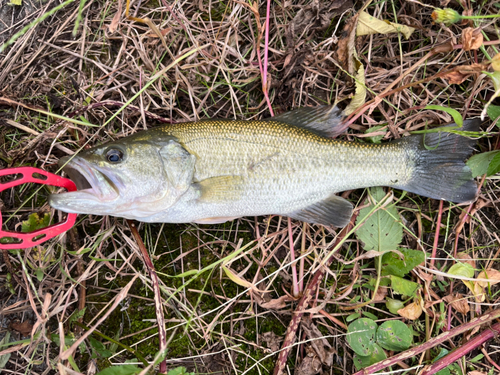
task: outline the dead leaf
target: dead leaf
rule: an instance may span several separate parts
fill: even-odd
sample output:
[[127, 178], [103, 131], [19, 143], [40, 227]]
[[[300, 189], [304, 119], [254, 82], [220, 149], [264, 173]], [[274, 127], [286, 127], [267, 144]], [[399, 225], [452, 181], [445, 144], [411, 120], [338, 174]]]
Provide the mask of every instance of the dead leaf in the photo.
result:
[[358, 13], [346, 23], [342, 32], [341, 37], [338, 43], [336, 53], [336, 57], [340, 64], [349, 74], [354, 75], [355, 73], [355, 67], [352, 61], [353, 51], [355, 51], [355, 46], [356, 28], [358, 17]]
[[500, 271], [493, 269], [488, 269], [484, 271], [483, 271], [479, 274], [477, 278], [480, 279], [487, 279], [488, 281], [489, 282], [483, 281], [477, 281], [478, 284], [484, 288], [485, 288], [489, 285], [493, 285], [499, 283], [500, 281]]
[[451, 304], [452, 307], [457, 311], [465, 315], [466, 314], [470, 311], [470, 308], [467, 300], [462, 294], [458, 293], [451, 295], [449, 295], [443, 298], [443, 300]]
[[478, 371], [471, 371], [466, 374], [468, 375], [486, 375], [488, 374]]
[[447, 80], [449, 84], [459, 84], [463, 82], [473, 74], [480, 74], [486, 67], [482, 64], [471, 64], [473, 65], [460, 66], [456, 67], [450, 71], [447, 72], [441, 76], [443, 78]]
[[348, 9], [352, 8], [353, 5], [351, 0], [337, 0], [326, 2], [322, 2], [318, 0], [314, 0], [311, 4], [301, 7], [292, 21], [290, 21], [286, 29], [285, 34], [288, 49], [294, 49], [296, 42], [294, 40], [302, 35], [306, 34], [310, 37], [312, 33], [325, 31], [332, 23], [334, 17], [341, 14]]
[[319, 359], [320, 364], [330, 367], [333, 365], [333, 356], [336, 352], [336, 349], [332, 347], [328, 341], [324, 338], [324, 334], [320, 331], [310, 318], [305, 318], [302, 322], [302, 328], [307, 338], [310, 342], [311, 347], [314, 353]]
[[467, 263], [473, 267], [474, 268], [476, 268], [476, 266], [475, 262], [471, 257], [469, 254], [462, 252], [458, 252], [456, 257], [458, 261], [459, 260], [463, 263]]
[[365, 35], [380, 34], [397, 33], [401, 32], [407, 40], [415, 30], [414, 28], [385, 20], [380, 20], [376, 18], [365, 12], [360, 12], [359, 18], [357, 26], [356, 33], [358, 36]]
[[373, 300], [376, 301], [383, 301], [387, 295], [388, 293], [388, 287], [383, 286], [379, 286], [377, 290], [377, 293], [373, 295]]
[[315, 375], [319, 373], [322, 369], [322, 365], [321, 361], [314, 351], [314, 349], [310, 346], [306, 346], [306, 356], [303, 358], [301, 363], [295, 368], [294, 375]]
[[[160, 34], [163, 36], [165, 36], [172, 31], [172, 28], [170, 27], [168, 27], [160, 31]], [[149, 33], [145, 35], [148, 37], [153, 38], [159, 38], [159, 37], [156, 33], [152, 32]]]
[[462, 43], [464, 51], [476, 50], [480, 48], [483, 44], [483, 36], [480, 28], [474, 29], [469, 27], [462, 30]]
[[284, 295], [280, 297], [279, 298], [270, 300], [271, 301], [259, 303], [260, 306], [266, 309], [271, 309], [278, 310], [283, 308], [286, 307], [286, 303], [293, 300], [294, 299], [287, 295]]
[[355, 84], [356, 89], [355, 90], [355, 94], [348, 105], [344, 111], [344, 115], [348, 116], [365, 103], [366, 95], [365, 77], [364, 70], [364, 66], [357, 60], [357, 56], [352, 58], [359, 63], [359, 67], [355, 76], [356, 79]]
[[108, 27], [108, 29], [110, 33], [114, 33], [117, 29], [121, 17], [122, 11], [122, 1], [124, 0], [118, 0], [118, 7], [117, 11], [114, 16], [112, 20], [112, 21]]
[[272, 352], [276, 352], [280, 349], [283, 338], [282, 337], [277, 335], [274, 332], [270, 331], [262, 334], [261, 339], [265, 342], [267, 346]]
[[13, 322], [10, 324], [10, 328], [18, 332], [23, 336], [27, 336], [30, 335], [32, 330], [33, 326], [28, 320], [24, 320], [26, 321], [20, 323], [18, 322]]
[[419, 318], [423, 311], [421, 306], [420, 304], [416, 302], [412, 302], [404, 308], [397, 311], [399, 315], [403, 317], [411, 320], [415, 320]]

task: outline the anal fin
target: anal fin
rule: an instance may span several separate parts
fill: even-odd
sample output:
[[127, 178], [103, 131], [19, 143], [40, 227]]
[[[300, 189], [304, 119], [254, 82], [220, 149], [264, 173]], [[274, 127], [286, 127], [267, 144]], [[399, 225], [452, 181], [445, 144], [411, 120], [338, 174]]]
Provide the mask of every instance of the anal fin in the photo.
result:
[[214, 217], [195, 220], [194, 223], [201, 224], [218, 224], [233, 220], [239, 218], [238, 216], [234, 217]]
[[346, 226], [349, 222], [351, 218], [353, 210], [353, 206], [350, 202], [339, 196], [335, 195], [332, 195], [326, 199], [304, 208], [287, 214], [285, 215], [292, 218], [306, 222], [316, 224], [321, 224], [327, 226], [332, 225], [339, 228]]

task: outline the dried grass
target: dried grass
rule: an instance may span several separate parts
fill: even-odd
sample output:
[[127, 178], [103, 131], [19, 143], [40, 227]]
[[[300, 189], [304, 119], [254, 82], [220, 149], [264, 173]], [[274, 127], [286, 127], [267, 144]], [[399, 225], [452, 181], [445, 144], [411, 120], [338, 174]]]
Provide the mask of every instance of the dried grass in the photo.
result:
[[[255, 119], [269, 116], [257, 54], [269, 50], [267, 85], [274, 113], [346, 99], [355, 92], [353, 80], [345, 73], [336, 53], [345, 23], [356, 12], [342, 1], [324, 2], [304, 1], [272, 3], [268, 45], [262, 36], [266, 4], [253, 8], [246, 2], [132, 2], [131, 15], [151, 19], [163, 36], [163, 41], [149, 26], [124, 19], [125, 3], [86, 0], [76, 37], [72, 33], [80, 7], [75, 1], [26, 32], [0, 55], [0, 96], [10, 101], [0, 101], [0, 168], [29, 164], [55, 171], [58, 158], [89, 145], [120, 138], [163, 122], [185, 122], [209, 117]], [[286, 296], [291, 290], [290, 232], [297, 256], [304, 261], [304, 286], [326, 256], [337, 233], [325, 228], [294, 222], [288, 228], [286, 218], [244, 218], [224, 225], [142, 225], [139, 229], [159, 274], [167, 331], [167, 366], [171, 368], [182, 365], [195, 372], [248, 374], [269, 373], [275, 364], [280, 343], [296, 304]], [[81, 337], [82, 329], [71, 323], [71, 315], [86, 307], [83, 323], [139, 351], [151, 362], [158, 346], [152, 287], [136, 244], [124, 220], [107, 217], [80, 216], [77, 226], [64, 237], [31, 250], [3, 253], [4, 262], [0, 264], [0, 338], [7, 329], [25, 344], [15, 347], [4, 373], [50, 374], [72, 366], [61, 360], [56, 335]], [[380, 2], [367, 8], [371, 14], [417, 28], [409, 42], [393, 34], [357, 38], [358, 55], [366, 67], [366, 85], [375, 95], [382, 92], [437, 45], [450, 42], [457, 44], [462, 26], [442, 27], [431, 24], [431, 8], [418, 1]], [[429, 103], [458, 109], [466, 118], [479, 115], [493, 90], [490, 84], [476, 74], [459, 85], [450, 85], [441, 77], [411, 86], [385, 98], [372, 114], [364, 114], [352, 125], [347, 138], [362, 137], [366, 129], [382, 124], [384, 139], [397, 138], [425, 126], [450, 122], [449, 114], [422, 109]], [[471, 217], [457, 232], [461, 209], [445, 203], [437, 254], [440, 266], [451, 263], [454, 247], [469, 253], [479, 267], [499, 267], [499, 179], [494, 177], [486, 179], [479, 196], [482, 207], [472, 206]], [[351, 352], [346, 345], [342, 325], [348, 313], [338, 306], [370, 292], [360, 286], [375, 273], [370, 259], [351, 265], [335, 262], [320, 285], [313, 308], [308, 314], [338, 353], [325, 373], [353, 373]], [[401, 209], [407, 230], [404, 244], [410, 248], [431, 251], [436, 229], [438, 202], [411, 195], [402, 200]], [[493, 44], [480, 51], [465, 52], [460, 49], [433, 55], [399, 83], [397, 87], [430, 78], [448, 68], [480, 62], [498, 52]], [[24, 0], [22, 7], [8, 5], [8, 0], [0, 0], [0, 43], [4, 43], [20, 29], [61, 3], [54, 0], [40, 3]], [[3, 217], [12, 216], [11, 227], [35, 211], [49, 211], [44, 190], [17, 211], [19, 204], [32, 196], [33, 187], [1, 193]], [[114, 354], [106, 360], [91, 358], [91, 346], [73, 354], [81, 372], [89, 374], [137, 356], [97, 336]], [[228, 267], [252, 285], [252, 293], [231, 281], [216, 263], [242, 246], [246, 248]], [[492, 361], [500, 362], [498, 343], [492, 342], [482, 349], [485, 358], [468, 365], [487, 373]], [[346, 261], [360, 255], [362, 249], [354, 236], [349, 238], [339, 256]], [[448, 318], [429, 307], [431, 321], [441, 318], [457, 325], [470, 318], [450, 309]], [[478, 314], [499, 303], [498, 286], [483, 304], [468, 302]], [[481, 140], [481, 152], [499, 148], [495, 126], [484, 125], [493, 137]], [[290, 369], [299, 365], [309, 346], [297, 345], [287, 361]], [[449, 293], [449, 285], [439, 280], [431, 293], [431, 306]], [[495, 19], [480, 23], [489, 40], [500, 40]], [[110, 307], [128, 281], [139, 277], [115, 310]], [[382, 305], [370, 305], [365, 308], [385, 320], [392, 317]], [[473, 11], [483, 14], [498, 13], [493, 1]], [[183, 273], [205, 267], [211, 268], [195, 278]], [[362, 191], [349, 192], [351, 200], [361, 202]], [[173, 61], [200, 47], [204, 47], [174, 65]], [[149, 86], [152, 76], [164, 69], [164, 73]], [[464, 286], [455, 284], [455, 292], [468, 293]], [[9, 289], [7, 272], [16, 275]], [[61, 120], [39, 109], [67, 118]], [[414, 322], [416, 331], [424, 327]]]

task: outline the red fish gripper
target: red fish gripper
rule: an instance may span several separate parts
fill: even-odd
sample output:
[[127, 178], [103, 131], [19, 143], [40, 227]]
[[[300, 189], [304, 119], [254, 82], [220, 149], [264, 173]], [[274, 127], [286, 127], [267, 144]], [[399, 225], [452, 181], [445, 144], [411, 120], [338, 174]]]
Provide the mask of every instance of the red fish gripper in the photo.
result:
[[[17, 249], [33, 247], [42, 243], [70, 229], [76, 221], [77, 214], [68, 214], [64, 221], [31, 232], [23, 233], [2, 230], [3, 221], [0, 211], [0, 240], [6, 237], [15, 240], [15, 243], [0, 243], [0, 249]], [[62, 187], [70, 191], [77, 191], [75, 183], [69, 179], [54, 174], [35, 167], [17, 167], [0, 170], [0, 176], [18, 175], [15, 179], [4, 183], [0, 181], [0, 192], [7, 189], [26, 183], [34, 183], [53, 186]]]

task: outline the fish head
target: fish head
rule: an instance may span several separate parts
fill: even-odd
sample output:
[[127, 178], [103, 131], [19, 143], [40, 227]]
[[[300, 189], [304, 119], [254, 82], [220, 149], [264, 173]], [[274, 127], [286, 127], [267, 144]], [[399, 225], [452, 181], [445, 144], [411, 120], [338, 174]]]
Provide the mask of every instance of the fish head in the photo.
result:
[[[54, 208], [70, 213], [108, 215], [139, 219], [150, 215], [172, 205], [188, 188], [191, 182], [194, 168], [194, 159], [189, 166], [178, 158], [172, 157], [165, 150], [179, 145], [174, 139], [170, 139], [154, 142], [143, 139], [136, 140], [132, 139], [113, 142], [86, 150], [73, 157], [68, 156], [60, 159], [59, 164], [77, 186], [77, 191], [58, 194], [52, 194], [49, 198], [49, 204]], [[187, 170], [184, 176], [186, 180], [181, 183], [172, 177], [171, 169], [176, 167], [182, 171]]]

